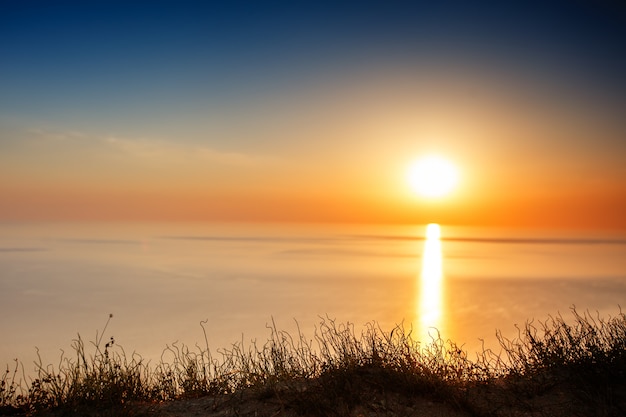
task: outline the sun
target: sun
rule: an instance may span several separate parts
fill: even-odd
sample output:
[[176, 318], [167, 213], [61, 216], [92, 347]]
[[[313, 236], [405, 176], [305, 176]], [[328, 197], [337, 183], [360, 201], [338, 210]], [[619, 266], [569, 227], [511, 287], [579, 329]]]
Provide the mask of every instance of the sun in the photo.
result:
[[408, 180], [411, 187], [416, 193], [425, 198], [438, 198], [448, 195], [456, 186], [458, 182], [458, 171], [455, 165], [447, 159], [435, 155], [431, 155], [422, 158], [411, 164], [408, 170]]

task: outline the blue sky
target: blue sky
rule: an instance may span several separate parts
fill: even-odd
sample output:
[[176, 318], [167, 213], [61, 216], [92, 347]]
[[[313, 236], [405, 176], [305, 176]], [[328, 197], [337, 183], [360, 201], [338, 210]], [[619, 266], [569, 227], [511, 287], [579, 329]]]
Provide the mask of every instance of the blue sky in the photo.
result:
[[595, 6], [596, 2], [528, 3], [467, 5], [463, 2], [372, 2], [335, 3], [331, 2], [62, 2], [3, 1], [0, 35], [4, 63], [0, 70], [2, 114], [64, 121], [79, 118], [125, 123], [128, 110], [140, 117], [160, 116], [164, 113], [187, 113], [202, 105], [208, 105], [323, 81], [325, 77], [349, 76], [372, 67], [432, 65], [438, 61], [452, 65], [488, 65], [542, 76], [550, 82], [572, 83], [580, 88], [620, 99], [624, 94], [624, 12], [615, 6]]

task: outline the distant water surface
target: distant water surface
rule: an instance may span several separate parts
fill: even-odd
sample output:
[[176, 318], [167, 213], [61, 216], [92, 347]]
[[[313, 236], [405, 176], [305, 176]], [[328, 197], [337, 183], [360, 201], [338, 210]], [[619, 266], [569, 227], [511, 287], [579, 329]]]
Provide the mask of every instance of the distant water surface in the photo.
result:
[[[112, 337], [129, 352], [136, 351], [148, 359], [157, 360], [166, 345], [178, 341], [191, 345], [205, 342], [199, 322], [206, 319], [210, 348], [217, 350], [239, 340], [264, 342], [269, 334], [266, 325], [274, 320], [279, 328], [295, 332], [297, 323], [301, 330], [312, 338], [315, 325], [324, 317], [354, 323], [357, 329], [374, 320], [386, 331], [401, 323], [423, 337], [429, 331], [421, 332], [424, 298], [423, 274], [426, 226], [189, 224], [3, 224], [0, 235], [0, 366], [20, 357], [29, 369], [38, 346], [46, 363], [57, 363], [61, 348], [66, 351], [78, 332], [84, 339], [93, 340], [111, 312], [114, 316], [104, 337]], [[441, 277], [431, 289], [438, 298], [438, 312], [433, 323], [445, 338], [450, 338], [471, 350], [480, 349], [482, 338], [488, 346], [493, 345], [496, 328], [511, 336], [516, 334], [515, 324], [522, 324], [529, 319], [542, 319], [560, 312], [567, 319], [571, 305], [604, 316], [618, 314], [618, 306], [626, 301], [626, 235], [613, 233], [541, 232], [462, 228], [442, 226], [435, 252], [440, 254]]]

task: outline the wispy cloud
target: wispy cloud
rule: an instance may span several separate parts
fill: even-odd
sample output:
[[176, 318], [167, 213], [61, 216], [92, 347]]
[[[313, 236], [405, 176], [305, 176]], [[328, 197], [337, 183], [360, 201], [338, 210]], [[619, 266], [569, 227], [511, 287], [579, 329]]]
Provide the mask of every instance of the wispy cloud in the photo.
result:
[[165, 140], [135, 139], [124, 138], [117, 136], [110, 136], [105, 138], [101, 139], [102, 145], [110, 150], [118, 151], [130, 156], [146, 160], [192, 161], [199, 161], [217, 163], [228, 165], [250, 165], [262, 162], [271, 158], [267, 156], [255, 155], [244, 153], [222, 151], [206, 146], [191, 144], [179, 143]]
[[63, 142], [64, 141], [80, 139], [84, 139], [89, 136], [79, 131], [66, 130], [68, 131], [53, 130], [40, 128], [27, 128], [25, 131], [34, 138], [38, 138], [42, 140]]
[[39, 127], [23, 129], [18, 138], [8, 138], [13, 142], [10, 151], [14, 153], [22, 153], [21, 157], [33, 156], [40, 153], [45, 153], [50, 156], [49, 152], [53, 151], [57, 154], [86, 158], [96, 155], [99, 160], [105, 158], [128, 159], [134, 163], [162, 163], [167, 165], [182, 163], [186, 164], [207, 163], [229, 166], [253, 166], [261, 164], [276, 162], [276, 157], [270, 155], [221, 150], [202, 143], [155, 138], [136, 138], [128, 136], [114, 135], [98, 135], [70, 129], [64, 130], [39, 128]]
[[53, 184], [64, 185], [79, 184], [97, 186], [115, 187], [119, 186], [172, 187], [178, 188], [206, 184], [215, 187], [218, 183], [228, 187], [237, 182], [246, 183], [260, 171], [267, 172], [281, 160], [273, 156], [216, 149], [205, 143], [182, 140], [178, 141], [159, 138], [140, 138], [118, 135], [101, 135], [75, 130], [31, 128], [14, 131], [9, 135], [0, 131], [4, 140], [0, 142], [0, 166], [5, 184], [27, 182], [32, 185], [48, 186]]

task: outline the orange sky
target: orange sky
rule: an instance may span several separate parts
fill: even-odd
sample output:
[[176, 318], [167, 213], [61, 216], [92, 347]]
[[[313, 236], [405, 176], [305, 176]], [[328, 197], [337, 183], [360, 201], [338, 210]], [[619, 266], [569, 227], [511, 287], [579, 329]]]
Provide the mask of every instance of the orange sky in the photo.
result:
[[[311, 136], [302, 146], [297, 144], [285, 149], [244, 154], [221, 152], [195, 145], [182, 145], [163, 139], [143, 139], [90, 136], [85, 133], [35, 130], [13, 133], [22, 139], [1, 155], [2, 163], [0, 219], [15, 220], [252, 221], [288, 221], [426, 223], [574, 228], [626, 228], [626, 175], [619, 154], [582, 143], [579, 148], [565, 144], [542, 143], [568, 121], [556, 121], [548, 128], [538, 128], [532, 119], [525, 124], [505, 121], [495, 125], [486, 120], [463, 120], [453, 113], [464, 111], [448, 107], [434, 120], [445, 119], [445, 111], [459, 124], [453, 128], [432, 123], [426, 130], [399, 111], [365, 123], [348, 119], [345, 123], [327, 124], [321, 132], [300, 133], [301, 125], [279, 134]], [[431, 200], [417, 196], [409, 187], [405, 174], [411, 161], [433, 150], [453, 160], [461, 173], [458, 187], [447, 197]], [[502, 120], [512, 116], [501, 108], [491, 110]], [[505, 135], [521, 137], [511, 142], [497, 140]], [[328, 144], [336, 137], [342, 137], [336, 145]], [[580, 132], [576, 135], [593, 135], [594, 131]]]
[[[278, 97], [255, 108], [231, 109], [251, 116], [262, 111], [267, 118], [246, 128], [223, 126], [227, 133], [266, 139], [265, 147], [252, 146], [236, 151], [217, 150], [200, 142], [173, 141], [169, 136], [141, 137], [36, 128], [4, 129], [3, 135], [17, 139], [4, 147], [0, 160], [2, 201], [0, 215], [2, 220], [287, 221], [426, 223], [588, 228], [626, 228], [626, 173], [621, 146], [603, 146], [623, 132], [610, 119], [603, 123], [602, 116], [586, 114], [586, 105], [573, 106], [552, 97], [549, 102], [538, 91], [536, 101], [523, 101], [513, 91], [503, 95], [490, 85], [473, 84], [480, 96], [468, 104], [461, 93], [420, 94], [421, 85], [376, 79], [343, 88], [344, 95], [331, 91], [300, 92], [293, 97]], [[433, 151], [454, 161], [461, 175], [457, 188], [447, 197], [431, 200], [417, 196], [410, 188], [406, 175], [410, 162]], [[304, 103], [303, 108], [289, 108], [291, 101]], [[278, 122], [287, 111], [291, 117], [287, 123]], [[408, 86], [417, 90], [410, 94], [400, 90]]]

